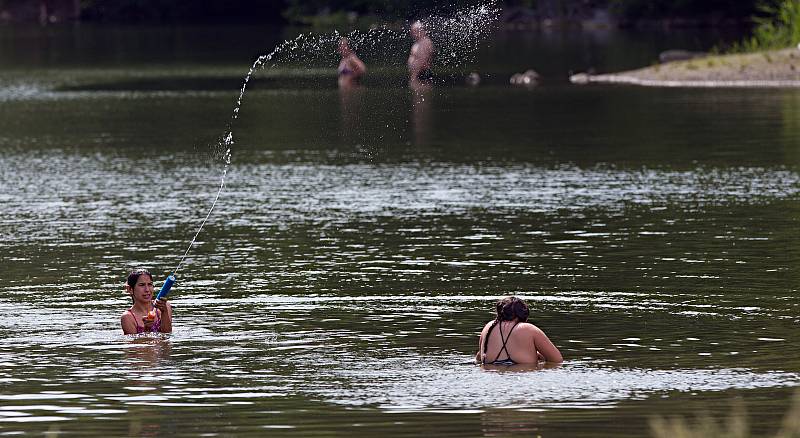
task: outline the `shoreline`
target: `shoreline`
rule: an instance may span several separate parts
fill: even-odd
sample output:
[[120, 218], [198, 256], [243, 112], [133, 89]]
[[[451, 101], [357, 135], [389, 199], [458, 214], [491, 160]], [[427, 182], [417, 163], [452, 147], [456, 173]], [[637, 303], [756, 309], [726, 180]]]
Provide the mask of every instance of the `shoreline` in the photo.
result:
[[673, 88], [677, 87], [696, 88], [800, 88], [800, 51], [796, 47], [777, 50], [740, 54], [702, 56], [687, 60], [669, 62], [633, 70], [596, 75], [581, 73], [570, 76], [570, 81], [574, 84], [613, 84]]

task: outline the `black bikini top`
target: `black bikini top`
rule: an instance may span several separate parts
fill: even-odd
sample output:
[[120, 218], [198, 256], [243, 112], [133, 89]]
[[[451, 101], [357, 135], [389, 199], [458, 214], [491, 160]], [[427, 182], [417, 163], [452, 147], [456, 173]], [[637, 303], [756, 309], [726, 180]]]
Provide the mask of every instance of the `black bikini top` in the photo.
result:
[[[502, 325], [500, 325], [500, 334], [501, 338], [502, 346], [497, 355], [494, 361], [488, 363], [507, 362], [513, 362], [507, 349], [507, 343], [510, 338], [511, 334], [513, 330], [519, 323], [517, 320], [511, 328], [505, 337], [502, 329]], [[483, 346], [483, 363], [486, 364], [486, 355], [488, 347], [488, 340], [495, 326], [497, 326], [499, 322], [495, 321], [489, 329], [484, 339]], [[503, 351], [505, 351], [507, 358], [499, 361], [498, 359]]]

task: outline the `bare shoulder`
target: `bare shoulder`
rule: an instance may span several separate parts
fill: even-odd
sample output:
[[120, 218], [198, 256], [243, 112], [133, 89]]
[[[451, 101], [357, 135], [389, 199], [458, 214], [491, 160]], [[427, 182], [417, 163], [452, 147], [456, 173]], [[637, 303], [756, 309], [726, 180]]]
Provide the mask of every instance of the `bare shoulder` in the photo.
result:
[[120, 317], [120, 323], [124, 334], [135, 334], [137, 331], [137, 323], [133, 314], [130, 310], [126, 310]]
[[532, 335], [537, 335], [544, 334], [544, 332], [539, 328], [533, 324], [531, 323], [526, 322], [524, 323], [520, 323], [519, 325], [519, 329], [527, 333], [534, 334]]
[[483, 332], [487, 331], [495, 321], [493, 320], [491, 320], [486, 323], [483, 328], [482, 331]]

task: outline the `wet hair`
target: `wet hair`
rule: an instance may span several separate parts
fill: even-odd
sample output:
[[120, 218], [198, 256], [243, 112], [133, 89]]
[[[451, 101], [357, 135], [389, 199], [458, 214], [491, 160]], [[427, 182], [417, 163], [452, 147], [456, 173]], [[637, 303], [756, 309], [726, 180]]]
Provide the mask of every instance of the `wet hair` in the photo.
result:
[[350, 47], [350, 43], [349, 39], [345, 37], [341, 37], [338, 41], [337, 46], [337, 51], [344, 56], [346, 54], [349, 52], [353, 52], [352, 48]]
[[509, 321], [514, 319], [515, 317], [519, 319], [519, 322], [526, 322], [529, 316], [529, 310], [527, 305], [522, 299], [512, 296], [501, 299], [497, 302], [496, 307], [497, 316], [495, 321]]
[[410, 33], [411, 33], [413, 37], [415, 32], [416, 32], [422, 37], [427, 37], [428, 35], [426, 26], [422, 21], [418, 20], [413, 22], [409, 28]]
[[149, 276], [152, 280], [153, 276], [147, 269], [141, 268], [136, 268], [129, 273], [127, 277], [126, 283], [132, 288], [137, 284], [138, 280], [141, 275], [145, 275]]

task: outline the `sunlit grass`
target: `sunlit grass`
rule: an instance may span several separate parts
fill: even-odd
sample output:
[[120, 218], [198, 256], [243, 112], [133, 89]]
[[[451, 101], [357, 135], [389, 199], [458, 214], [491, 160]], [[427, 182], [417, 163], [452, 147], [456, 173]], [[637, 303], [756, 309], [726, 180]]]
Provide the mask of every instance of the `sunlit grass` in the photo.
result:
[[[725, 418], [718, 420], [707, 414], [698, 415], [694, 420], [688, 420], [683, 417], [672, 418], [656, 417], [650, 420], [651, 435], [657, 438], [746, 438], [756, 436], [751, 433], [746, 410], [741, 400], [734, 400], [730, 414]], [[777, 438], [800, 438], [800, 389], [794, 395], [792, 404], [786, 413], [782, 422], [781, 429], [772, 437]]]

